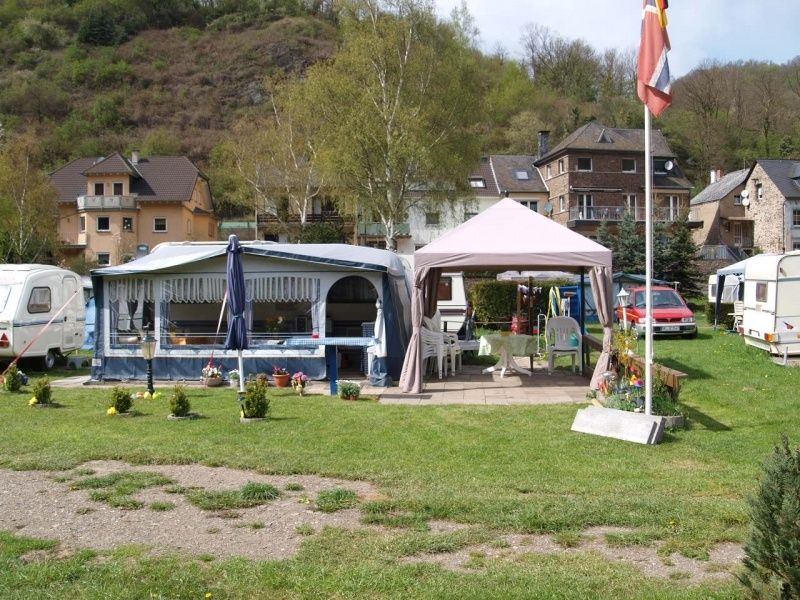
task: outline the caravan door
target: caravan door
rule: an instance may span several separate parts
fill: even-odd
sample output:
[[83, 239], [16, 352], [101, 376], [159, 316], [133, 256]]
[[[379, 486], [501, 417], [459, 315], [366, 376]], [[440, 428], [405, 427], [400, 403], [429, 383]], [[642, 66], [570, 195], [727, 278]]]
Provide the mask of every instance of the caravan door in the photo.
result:
[[79, 309], [82, 305], [83, 299], [83, 293], [78, 294], [78, 281], [76, 277], [72, 275], [64, 275], [62, 278], [62, 284], [59, 292], [62, 296], [61, 301], [68, 303], [59, 319], [63, 321], [61, 350], [65, 351], [77, 349], [82, 345], [84, 332], [84, 323], [78, 319], [82, 316]]

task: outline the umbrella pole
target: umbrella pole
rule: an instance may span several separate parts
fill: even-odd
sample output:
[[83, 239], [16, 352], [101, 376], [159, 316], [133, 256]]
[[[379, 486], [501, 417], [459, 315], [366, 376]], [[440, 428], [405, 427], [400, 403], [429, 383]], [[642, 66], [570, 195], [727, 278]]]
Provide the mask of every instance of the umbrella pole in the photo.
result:
[[240, 348], [237, 352], [238, 358], [238, 368], [240, 376], [239, 377], [239, 390], [240, 394], [243, 394], [245, 390], [244, 377], [243, 362], [242, 351]]

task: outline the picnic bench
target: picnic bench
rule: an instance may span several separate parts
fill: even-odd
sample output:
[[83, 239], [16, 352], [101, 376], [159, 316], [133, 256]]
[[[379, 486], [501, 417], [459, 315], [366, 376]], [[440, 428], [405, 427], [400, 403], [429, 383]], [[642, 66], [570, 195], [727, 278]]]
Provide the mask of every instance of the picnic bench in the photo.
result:
[[[677, 397], [683, 379], [689, 376], [685, 373], [657, 363], [653, 363], [653, 372], [654, 376], [660, 379], [670, 390], [674, 398]], [[602, 351], [602, 339], [589, 334], [583, 335], [585, 359], [585, 364], [589, 364], [589, 356], [592, 350]], [[644, 358], [637, 355], [621, 357], [621, 363], [628, 367], [635, 367], [643, 372], [645, 367]]]

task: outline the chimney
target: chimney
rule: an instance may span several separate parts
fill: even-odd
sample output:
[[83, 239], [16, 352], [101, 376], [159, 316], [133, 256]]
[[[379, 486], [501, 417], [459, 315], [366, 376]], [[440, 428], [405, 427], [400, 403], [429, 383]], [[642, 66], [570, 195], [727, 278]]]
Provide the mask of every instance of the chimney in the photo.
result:
[[541, 158], [547, 154], [549, 150], [549, 130], [540, 130], [538, 133], [538, 150], [537, 159]]
[[712, 184], [716, 182], [717, 180], [717, 171], [715, 170], [711, 170], [710, 173], [710, 182], [708, 183]]
[[131, 163], [134, 165], [138, 165], [139, 159], [139, 153], [137, 152], [132, 152], [131, 157]]

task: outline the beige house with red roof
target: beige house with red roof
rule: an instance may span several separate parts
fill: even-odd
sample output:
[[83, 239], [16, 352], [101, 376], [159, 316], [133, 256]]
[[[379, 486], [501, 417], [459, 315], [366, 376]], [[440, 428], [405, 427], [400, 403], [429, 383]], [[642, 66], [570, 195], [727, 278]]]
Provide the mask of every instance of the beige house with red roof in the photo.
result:
[[188, 158], [181, 156], [168, 156], [140, 158], [135, 152], [129, 160], [117, 152], [107, 157], [76, 159], [51, 174], [51, 182], [58, 192], [59, 212], [59, 236], [65, 254], [102, 265], [117, 265], [149, 252], [156, 245], [163, 242], [216, 240], [218, 225], [214, 212], [208, 179]]

